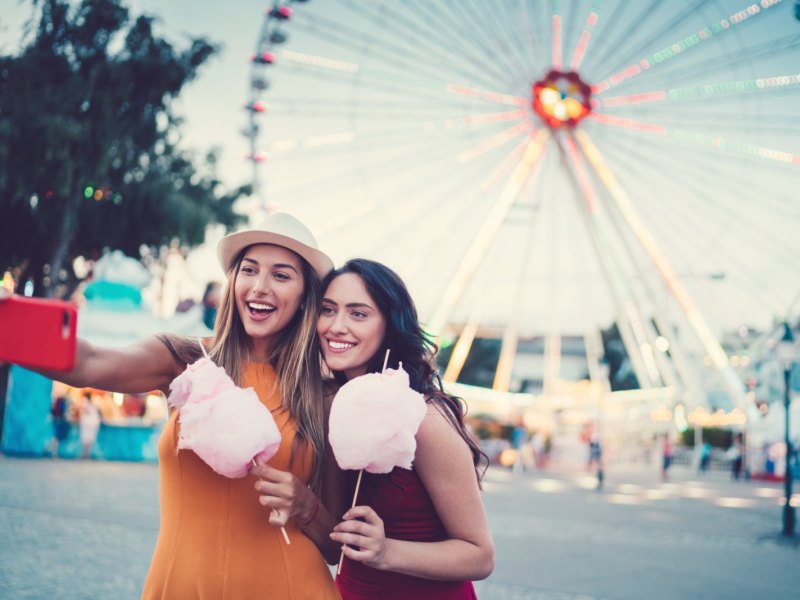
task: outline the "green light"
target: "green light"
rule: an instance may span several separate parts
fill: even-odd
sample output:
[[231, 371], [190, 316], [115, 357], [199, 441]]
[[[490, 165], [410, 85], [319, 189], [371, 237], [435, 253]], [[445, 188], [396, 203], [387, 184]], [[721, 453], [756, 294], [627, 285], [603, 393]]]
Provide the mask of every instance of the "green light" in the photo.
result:
[[92, 198], [92, 197], [94, 193], [94, 188], [91, 186], [86, 186], [84, 190], [84, 195], [86, 199]]

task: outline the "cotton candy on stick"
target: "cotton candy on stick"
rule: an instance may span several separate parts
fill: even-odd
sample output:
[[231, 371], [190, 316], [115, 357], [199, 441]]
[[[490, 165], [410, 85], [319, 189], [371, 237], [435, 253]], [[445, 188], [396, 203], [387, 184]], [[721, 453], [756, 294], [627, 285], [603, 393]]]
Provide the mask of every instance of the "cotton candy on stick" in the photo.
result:
[[[363, 470], [373, 473], [387, 473], [396, 467], [410, 469], [414, 458], [416, 447], [415, 435], [426, 413], [424, 396], [410, 388], [408, 375], [400, 363], [399, 369], [385, 369], [385, 362], [383, 372], [366, 374], [355, 378], [344, 384], [334, 397], [329, 418], [329, 440], [338, 465], [343, 469], [356, 469], [360, 470], [352, 505], [356, 504]], [[343, 562], [340, 557], [338, 572]]]
[[[247, 475], [256, 458], [271, 459], [277, 451], [281, 441], [280, 433], [270, 411], [263, 405], [252, 388], [239, 388], [223, 370], [206, 356], [192, 364], [170, 384], [169, 406], [180, 408], [178, 449], [188, 449], [193, 451], [217, 473], [230, 478], [240, 478]], [[281, 527], [286, 544], [290, 543], [286, 530]]]

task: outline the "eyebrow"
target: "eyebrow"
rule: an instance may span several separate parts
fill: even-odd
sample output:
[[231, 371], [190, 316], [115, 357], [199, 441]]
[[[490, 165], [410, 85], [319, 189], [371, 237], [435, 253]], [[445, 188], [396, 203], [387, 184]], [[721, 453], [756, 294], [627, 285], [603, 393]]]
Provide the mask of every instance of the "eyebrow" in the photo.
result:
[[[292, 270], [298, 273], [297, 269], [293, 265], [286, 263], [274, 263], [271, 268], [287, 268]], [[254, 259], [248, 257], [244, 257], [241, 262], [248, 262], [260, 266], [259, 262]]]
[[[374, 307], [366, 303], [350, 303], [345, 305], [346, 308], [368, 308], [374, 310]], [[323, 298], [322, 302], [335, 305], [339, 305], [334, 301], [329, 298]]]

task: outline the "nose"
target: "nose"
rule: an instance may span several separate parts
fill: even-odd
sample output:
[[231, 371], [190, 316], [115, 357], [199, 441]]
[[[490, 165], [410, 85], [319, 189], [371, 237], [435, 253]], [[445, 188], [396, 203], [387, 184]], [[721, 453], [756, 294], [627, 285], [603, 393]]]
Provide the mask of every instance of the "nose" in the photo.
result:
[[343, 333], [347, 331], [346, 314], [342, 311], [338, 311], [332, 321], [330, 325], [330, 331], [334, 333]]
[[269, 279], [266, 273], [265, 275], [260, 275], [253, 280], [252, 289], [255, 294], [260, 295], [264, 295], [268, 294], [271, 290], [269, 283]]

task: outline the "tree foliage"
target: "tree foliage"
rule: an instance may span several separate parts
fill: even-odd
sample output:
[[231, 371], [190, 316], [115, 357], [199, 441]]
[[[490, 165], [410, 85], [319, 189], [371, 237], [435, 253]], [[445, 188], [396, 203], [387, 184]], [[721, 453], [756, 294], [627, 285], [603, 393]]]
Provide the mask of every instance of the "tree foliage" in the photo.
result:
[[36, 295], [59, 295], [59, 286], [73, 278], [71, 264], [76, 256], [92, 256], [104, 247], [116, 248], [137, 257], [141, 245], [160, 246], [176, 238], [188, 246], [202, 243], [207, 222], [224, 223], [229, 229], [242, 218], [233, 211], [233, 203], [247, 191], [245, 187], [223, 194], [213, 172], [214, 156], [209, 156], [201, 173], [191, 156], [177, 147], [181, 123], [172, 106], [184, 86], [197, 76], [198, 70], [218, 49], [204, 38], [191, 39], [186, 49], [179, 49], [154, 33], [152, 16], [132, 16], [121, 0], [34, 0], [30, 35], [16, 56], [0, 56], [0, 270], [17, 269], [22, 280], [33, 279]]

